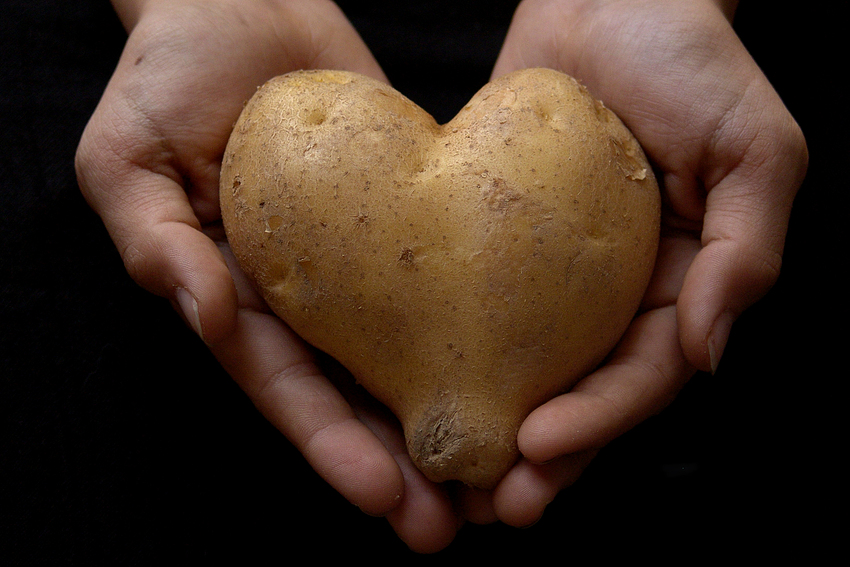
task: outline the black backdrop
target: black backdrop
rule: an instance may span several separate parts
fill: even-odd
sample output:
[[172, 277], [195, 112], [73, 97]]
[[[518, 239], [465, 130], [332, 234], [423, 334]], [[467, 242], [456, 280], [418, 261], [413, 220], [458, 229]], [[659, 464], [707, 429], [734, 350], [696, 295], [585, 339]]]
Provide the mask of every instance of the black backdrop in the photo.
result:
[[[841, 508], [836, 454], [842, 452], [840, 403], [847, 375], [840, 350], [847, 340], [846, 251], [840, 239], [846, 231], [847, 97], [837, 83], [845, 72], [847, 50], [840, 35], [839, 3], [743, 3], [735, 26], [806, 132], [812, 156], [810, 172], [794, 208], [782, 277], [766, 298], [740, 318], [717, 375], [696, 375], [671, 407], [607, 447], [576, 485], [561, 494], [534, 528], [518, 530], [499, 525], [465, 527], [447, 550], [434, 557], [413, 557], [382, 519], [364, 516], [320, 480], [284, 439], [263, 420], [165, 301], [147, 294], [130, 281], [98, 218], [87, 208], [76, 187], [72, 160], [78, 138], [113, 69], [125, 37], [106, 0], [2, 0], [0, 30], [0, 422], [0, 565], [154, 565], [177, 560], [187, 565], [229, 557], [245, 565], [303, 559], [293, 553], [303, 549], [315, 558], [435, 561], [457, 557], [484, 560], [557, 553], [564, 563], [622, 557], [690, 561], [714, 552], [762, 558], [817, 553], [833, 544], [837, 526], [827, 512]], [[486, 81], [515, 3], [437, 0], [429, 2], [341, 2], [397, 87], [444, 122]]]

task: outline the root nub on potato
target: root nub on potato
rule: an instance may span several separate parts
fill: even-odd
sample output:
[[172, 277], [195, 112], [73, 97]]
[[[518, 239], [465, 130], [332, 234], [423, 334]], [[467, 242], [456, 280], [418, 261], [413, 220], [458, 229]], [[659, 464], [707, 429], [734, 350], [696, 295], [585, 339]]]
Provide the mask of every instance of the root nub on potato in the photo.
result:
[[530, 69], [509, 74], [484, 86], [449, 124], [438, 125], [430, 115], [385, 83], [344, 71], [300, 71], [269, 80], [247, 104], [232, 133], [223, 161], [220, 186], [222, 214], [232, 251], [275, 313], [308, 342], [340, 361], [371, 394], [390, 408], [402, 423], [411, 457], [427, 478], [436, 481], [456, 480], [491, 490], [518, 459], [517, 430], [530, 411], [569, 389], [603, 360], [634, 317], [653, 269], [659, 235], [660, 197], [655, 177], [639, 144], [619, 119], [574, 79], [552, 70]]

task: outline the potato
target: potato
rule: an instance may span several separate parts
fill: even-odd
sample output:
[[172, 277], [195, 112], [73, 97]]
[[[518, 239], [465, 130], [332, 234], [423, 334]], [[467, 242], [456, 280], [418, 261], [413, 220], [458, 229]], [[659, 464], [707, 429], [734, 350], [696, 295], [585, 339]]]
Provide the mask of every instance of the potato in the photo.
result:
[[573, 78], [552, 70], [530, 69], [510, 74], [484, 86], [449, 124], [438, 125], [429, 114], [386, 84], [356, 74], [334, 71], [301, 71], [272, 79], [247, 103], [232, 133], [223, 161], [220, 184], [222, 215], [230, 244], [242, 268], [257, 285], [270, 307], [305, 340], [340, 361], [373, 396], [388, 406], [401, 421], [412, 461], [433, 481], [455, 480], [491, 490], [518, 459], [517, 430], [532, 409], [568, 390], [603, 361], [635, 315], [653, 269], [659, 235], [660, 197], [655, 177], [639, 144], [619, 119]]

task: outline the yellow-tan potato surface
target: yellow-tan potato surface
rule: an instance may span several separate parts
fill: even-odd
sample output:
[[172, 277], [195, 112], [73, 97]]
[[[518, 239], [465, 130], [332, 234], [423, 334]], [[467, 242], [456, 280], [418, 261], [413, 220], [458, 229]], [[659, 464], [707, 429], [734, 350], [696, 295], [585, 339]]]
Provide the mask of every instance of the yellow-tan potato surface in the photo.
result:
[[531, 69], [512, 73], [484, 86], [449, 124], [438, 125], [429, 114], [389, 86], [361, 75], [334, 71], [299, 71], [272, 79], [247, 103], [234, 129], [224, 157], [220, 184], [222, 213], [230, 244], [242, 268], [256, 283], [271, 308], [303, 338], [340, 361], [372, 395], [388, 406], [401, 421], [411, 456], [422, 472], [433, 481], [457, 480], [482, 488], [493, 488], [517, 459], [516, 432], [529, 411], [568, 389], [600, 363], [633, 319], [652, 271], [659, 237], [659, 189], [641, 148], [619, 119], [574, 79], [552, 70]]

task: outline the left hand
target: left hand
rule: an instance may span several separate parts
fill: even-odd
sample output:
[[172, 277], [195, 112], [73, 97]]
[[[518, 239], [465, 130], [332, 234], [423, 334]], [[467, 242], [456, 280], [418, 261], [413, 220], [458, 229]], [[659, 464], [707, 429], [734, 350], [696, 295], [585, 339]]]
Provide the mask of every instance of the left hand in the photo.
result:
[[499, 520], [516, 527], [536, 522], [558, 492], [575, 481], [600, 448], [666, 406], [696, 370], [715, 372], [735, 318], [770, 289], [778, 276], [791, 205], [808, 167], [806, 145], [801, 131], [729, 24], [734, 3], [706, 0], [525, 0], [518, 8], [493, 72], [493, 78], [524, 67], [551, 67], [576, 77], [624, 121], [641, 143], [659, 175], [664, 204], [662, 235], [655, 270], [640, 312], [606, 363], [567, 393], [534, 410], [519, 430], [518, 445], [524, 457], [491, 493], [470, 490], [461, 496], [460, 508], [469, 520], [482, 523]]

